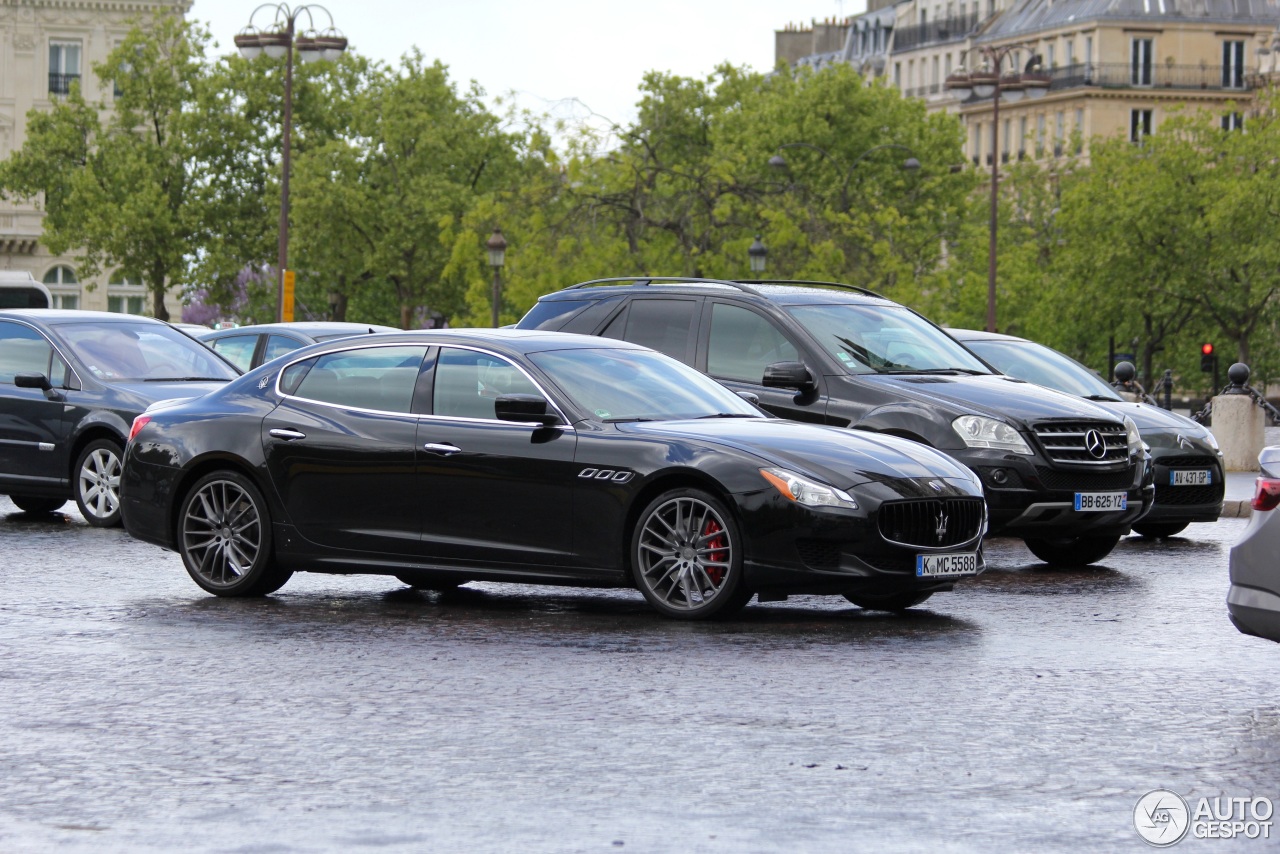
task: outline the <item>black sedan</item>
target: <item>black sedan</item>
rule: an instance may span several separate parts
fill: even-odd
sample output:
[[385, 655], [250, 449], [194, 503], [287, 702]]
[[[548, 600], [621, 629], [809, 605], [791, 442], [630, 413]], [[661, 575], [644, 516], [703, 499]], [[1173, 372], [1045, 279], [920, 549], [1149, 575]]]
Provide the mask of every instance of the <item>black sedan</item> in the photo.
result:
[[1208, 429], [1188, 418], [1148, 404], [1122, 400], [1119, 393], [1084, 365], [1061, 352], [1029, 340], [1002, 334], [951, 328], [950, 335], [1004, 374], [1083, 398], [1133, 421], [1150, 450], [1155, 485], [1154, 501], [1148, 513], [1132, 524], [1133, 532], [1151, 538], [1175, 536], [1193, 522], [1213, 522], [1221, 515], [1224, 497], [1224, 467], [1216, 439]]
[[261, 324], [214, 330], [197, 331], [190, 333], [234, 364], [242, 371], [248, 371], [280, 356], [309, 345], [349, 336], [402, 331], [393, 327], [345, 322], [300, 321], [294, 322]]
[[279, 589], [295, 571], [386, 574], [419, 588], [447, 588], [473, 580], [637, 587], [659, 613], [673, 617], [701, 618], [734, 613], [756, 592], [766, 601], [797, 593], [842, 594], [859, 606], [901, 611], [985, 568], [980, 547], [987, 520], [980, 483], [970, 471], [940, 453], [902, 439], [777, 420], [706, 376], [662, 354], [628, 343], [561, 333], [478, 330], [369, 336], [313, 346], [256, 370], [203, 399], [149, 411], [135, 420], [125, 462], [123, 493], [125, 525], [131, 535], [179, 552], [190, 575], [205, 590], [220, 596], [263, 595]]
[[0, 311], [0, 489], [25, 513], [52, 513], [73, 497], [91, 525], [106, 527], [120, 524], [119, 487], [123, 450], [131, 421], [154, 401], [199, 396], [238, 376], [239, 372], [215, 354], [167, 324], [147, 318], [103, 312], [36, 309]]

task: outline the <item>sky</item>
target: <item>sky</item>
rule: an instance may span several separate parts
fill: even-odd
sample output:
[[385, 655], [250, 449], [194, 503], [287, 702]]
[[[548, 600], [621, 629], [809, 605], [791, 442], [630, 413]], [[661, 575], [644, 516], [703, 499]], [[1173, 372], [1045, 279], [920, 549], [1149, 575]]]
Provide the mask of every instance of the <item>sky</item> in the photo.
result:
[[[792, 24], [856, 14], [866, 7], [863, 0], [651, 0], [627, 3], [601, 0], [325, 0], [334, 24], [361, 54], [392, 64], [415, 45], [430, 60], [442, 60], [461, 89], [475, 79], [490, 98], [514, 92], [521, 106], [561, 118], [589, 119], [591, 113], [622, 125], [633, 119], [642, 74], [655, 69], [692, 77], [706, 77], [723, 61], [767, 72], [774, 64], [774, 31]], [[241, 4], [218, 0], [195, 0], [187, 18], [207, 24], [223, 52], [234, 50], [232, 39], [248, 22], [256, 4], [251, 0]], [[252, 22], [260, 28], [270, 26], [274, 7], [260, 9]], [[315, 12], [318, 27], [329, 25], [324, 12]]]

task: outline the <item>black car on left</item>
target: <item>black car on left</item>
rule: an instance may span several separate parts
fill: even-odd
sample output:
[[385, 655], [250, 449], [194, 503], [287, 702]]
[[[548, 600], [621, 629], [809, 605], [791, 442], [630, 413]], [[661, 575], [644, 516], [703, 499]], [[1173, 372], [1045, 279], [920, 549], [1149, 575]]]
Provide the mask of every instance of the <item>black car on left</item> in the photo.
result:
[[840, 594], [866, 608], [904, 610], [984, 568], [981, 546], [987, 516], [980, 483], [964, 466], [908, 440], [777, 420], [718, 383], [669, 357], [630, 343], [568, 334], [511, 330], [470, 330], [364, 336], [315, 345], [269, 363], [201, 399], [150, 410], [135, 420], [124, 466], [123, 503], [126, 530], [135, 537], [178, 551], [196, 584], [219, 596], [263, 595], [279, 589], [294, 571], [383, 574], [417, 587], [445, 589], [474, 580], [638, 588], [656, 610], [669, 617], [702, 618], [732, 614], [757, 593], [766, 601], [797, 593]]
[[0, 494], [7, 494], [18, 508], [29, 513], [52, 513], [74, 497], [87, 522], [104, 528], [120, 523], [119, 486], [124, 446], [132, 419], [157, 400], [197, 397], [240, 375], [234, 367], [202, 345], [163, 322], [149, 318], [104, 312], [39, 309], [0, 311]]

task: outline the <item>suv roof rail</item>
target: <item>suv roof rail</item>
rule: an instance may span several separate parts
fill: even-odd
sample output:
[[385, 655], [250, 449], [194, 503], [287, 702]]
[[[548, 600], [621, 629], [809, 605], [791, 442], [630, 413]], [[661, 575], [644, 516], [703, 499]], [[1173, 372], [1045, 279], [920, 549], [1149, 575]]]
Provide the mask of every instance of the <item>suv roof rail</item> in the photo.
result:
[[624, 284], [646, 286], [654, 284], [705, 284], [725, 286], [758, 296], [764, 296], [754, 285], [817, 286], [838, 288], [881, 299], [889, 299], [878, 293], [863, 287], [842, 283], [817, 280], [786, 280], [780, 279], [744, 280], [740, 281], [697, 277], [653, 276], [630, 276], [595, 279], [572, 285], [562, 290], [568, 290]]

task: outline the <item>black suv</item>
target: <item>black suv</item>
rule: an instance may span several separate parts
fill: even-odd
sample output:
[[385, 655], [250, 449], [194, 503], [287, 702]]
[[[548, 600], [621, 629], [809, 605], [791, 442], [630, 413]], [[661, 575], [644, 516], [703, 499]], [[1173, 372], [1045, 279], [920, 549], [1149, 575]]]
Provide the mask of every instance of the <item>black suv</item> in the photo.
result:
[[556, 330], [623, 339], [656, 349], [705, 372], [736, 391], [754, 395], [763, 409], [788, 419], [881, 432], [913, 439], [950, 454], [978, 474], [985, 488], [992, 533], [1022, 537], [1035, 556], [1052, 565], [1082, 565], [1101, 560], [1151, 506], [1155, 492], [1144, 446], [1133, 423], [1085, 401], [999, 374], [919, 314], [873, 292], [835, 283], [635, 277], [588, 281], [542, 297], [516, 328]]

